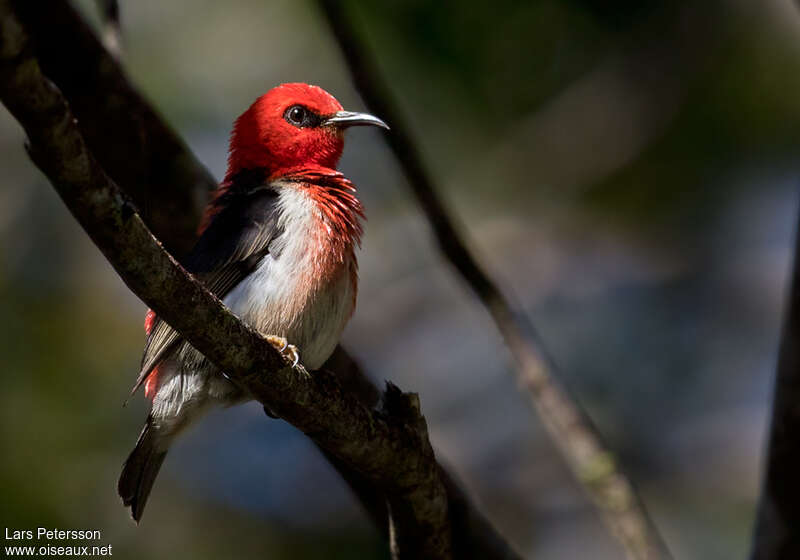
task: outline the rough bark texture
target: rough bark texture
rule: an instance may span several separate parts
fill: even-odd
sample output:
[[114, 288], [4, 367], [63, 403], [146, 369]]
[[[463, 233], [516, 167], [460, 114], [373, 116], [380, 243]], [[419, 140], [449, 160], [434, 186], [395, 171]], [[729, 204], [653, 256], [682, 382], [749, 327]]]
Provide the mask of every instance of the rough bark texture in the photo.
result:
[[751, 559], [756, 560], [792, 560], [800, 558], [800, 459], [800, 225], [795, 243], [794, 265], [788, 295], [788, 305], [781, 339], [773, 401], [773, 407], [764, 480], [757, 517]]
[[521, 386], [527, 390], [534, 407], [565, 460], [610, 529], [632, 560], [670, 559], [670, 554], [629, 480], [615, 462], [613, 455], [604, 445], [592, 422], [557, 379], [553, 363], [548, 359], [533, 325], [510, 301], [471, 253], [450, 217], [425, 166], [402, 116], [392, 101], [391, 91], [382, 80], [377, 69], [346, 11], [346, 3], [339, 0], [318, 0], [343, 53], [359, 92], [370, 110], [387, 122], [393, 133], [386, 138], [407, 178], [407, 182], [431, 226], [442, 255], [457, 271], [490, 313], [517, 363], [516, 373]]
[[[0, 5], [0, 97], [28, 132], [31, 157], [52, 181], [64, 201], [131, 288], [187, 338], [273, 410], [308, 434], [331, 460], [380, 526], [386, 527], [386, 501], [393, 507], [392, 528], [396, 558], [450, 557], [451, 523], [455, 531], [452, 546], [458, 558], [519, 558], [476, 510], [448, 474], [436, 464], [416, 398], [393, 389], [388, 392], [400, 419], [370, 409], [380, 394], [341, 347], [326, 365], [325, 370], [308, 379], [287, 368], [269, 345], [234, 317], [211, 294], [179, 268], [150, 233], [132, 205], [110, 177], [126, 185], [135, 200], [159, 202], [144, 216], [169, 239], [171, 248], [182, 253], [192, 244], [199, 211], [215, 181], [130, 85], [112, 57], [108, 55], [78, 15], [64, 1], [47, 1], [48, 9], [31, 10], [29, 3], [1, 0]], [[177, 214], [190, 218], [175, 221], [175, 213], [162, 212], [163, 207], [185, 209]], [[71, 108], [48, 77], [66, 90]], [[37, 37], [35, 53], [25, 31]], [[44, 76], [36, 56], [43, 57]], [[186, 308], [195, 310], [190, 317], [182, 313]], [[69, 112], [78, 107], [79, 119]]]

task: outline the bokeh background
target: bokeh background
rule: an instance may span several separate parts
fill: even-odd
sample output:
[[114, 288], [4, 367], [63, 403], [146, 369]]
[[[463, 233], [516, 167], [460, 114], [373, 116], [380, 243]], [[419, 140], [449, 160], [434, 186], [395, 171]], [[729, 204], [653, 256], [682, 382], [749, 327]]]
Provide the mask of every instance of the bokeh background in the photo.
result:
[[[428, 166], [477, 253], [533, 319], [568, 383], [635, 481], [677, 559], [726, 560], [746, 557], [756, 504], [782, 309], [797, 214], [800, 141], [800, 12], [791, 0], [613, 1], [566, 0], [348, 3], [415, 133]], [[172, 449], [157, 483], [141, 527], [135, 527], [115, 495], [116, 478], [147, 411], [142, 398], [122, 409], [140, 360], [144, 307], [124, 286], [24, 154], [22, 130], [0, 107], [0, 446], [0, 524], [10, 528], [51, 527], [98, 529], [120, 558], [388, 558], [384, 545], [342, 482], [303, 435], [251, 405], [214, 413]], [[509, 356], [487, 315], [439, 256], [378, 130], [351, 130], [341, 168], [359, 187], [369, 218], [361, 253], [361, 300], [344, 341], [378, 383], [389, 378], [405, 390], [419, 391], [437, 455], [457, 474], [500, 531], [529, 559], [616, 559], [623, 555], [575, 483], [513, 379]], [[218, 178], [223, 174], [230, 123], [258, 94], [283, 81], [305, 81], [326, 87], [348, 108], [363, 109], [319, 10], [310, 1], [123, 0], [124, 63], [132, 79]], [[93, 1], [78, 3], [96, 24]]]

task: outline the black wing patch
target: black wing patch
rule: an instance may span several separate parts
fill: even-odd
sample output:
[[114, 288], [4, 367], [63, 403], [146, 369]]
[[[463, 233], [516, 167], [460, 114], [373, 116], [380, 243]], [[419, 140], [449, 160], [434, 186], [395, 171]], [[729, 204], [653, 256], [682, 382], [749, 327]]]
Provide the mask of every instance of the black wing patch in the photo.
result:
[[[218, 297], [222, 298], [257, 267], [264, 257], [270, 253], [270, 243], [282, 234], [278, 227], [277, 192], [268, 186], [246, 193], [231, 193], [226, 197], [224, 209], [219, 212], [204, 232], [187, 258], [185, 268]], [[132, 392], [136, 391], [160, 362], [167, 358], [182, 340], [179, 334], [160, 318], [156, 317], [145, 345], [140, 372]]]

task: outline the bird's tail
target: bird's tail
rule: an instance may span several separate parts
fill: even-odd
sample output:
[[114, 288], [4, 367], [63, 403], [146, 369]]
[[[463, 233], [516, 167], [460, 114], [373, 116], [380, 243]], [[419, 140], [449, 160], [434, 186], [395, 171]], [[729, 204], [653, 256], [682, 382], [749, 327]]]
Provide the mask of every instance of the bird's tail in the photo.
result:
[[118, 492], [125, 506], [130, 506], [133, 519], [138, 523], [140, 520], [146, 503], [156, 477], [160, 469], [167, 452], [165, 447], [161, 443], [151, 415], [146, 422], [135, 447], [125, 462], [118, 484]]

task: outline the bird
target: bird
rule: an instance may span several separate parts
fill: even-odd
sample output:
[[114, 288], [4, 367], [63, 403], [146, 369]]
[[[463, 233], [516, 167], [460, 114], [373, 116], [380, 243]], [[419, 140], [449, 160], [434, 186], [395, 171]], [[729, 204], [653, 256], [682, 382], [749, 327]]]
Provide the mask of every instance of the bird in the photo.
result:
[[[235, 120], [230, 137], [227, 172], [206, 207], [196, 244], [185, 259], [185, 267], [234, 313], [264, 336], [292, 366], [307, 372], [320, 368], [333, 351], [355, 308], [358, 284], [356, 249], [360, 244], [365, 213], [352, 182], [336, 169], [343, 151], [345, 128], [362, 125], [389, 128], [382, 120], [370, 114], [344, 111], [341, 104], [321, 87], [302, 83], [284, 83], [266, 92]], [[153, 402], [135, 447], [125, 462], [118, 483], [118, 494], [138, 524], [168, 449], [177, 437], [214, 405], [228, 406], [247, 401], [249, 396], [150, 309], [145, 318], [146, 341], [139, 374], [131, 394], [144, 384], [144, 395]]]

